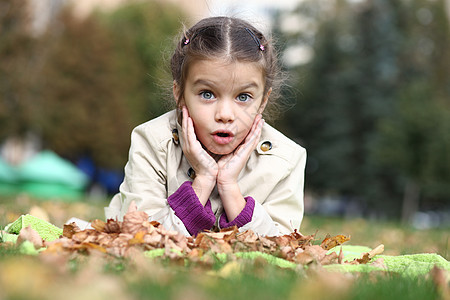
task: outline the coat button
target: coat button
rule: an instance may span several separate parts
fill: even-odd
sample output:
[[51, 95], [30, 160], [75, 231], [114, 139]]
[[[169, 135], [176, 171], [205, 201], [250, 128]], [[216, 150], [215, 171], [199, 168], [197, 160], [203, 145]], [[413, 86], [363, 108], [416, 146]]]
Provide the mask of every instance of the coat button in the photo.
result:
[[262, 143], [260, 147], [260, 149], [264, 152], [266, 152], [272, 149], [272, 143], [270, 141], [266, 141]]
[[195, 175], [195, 170], [194, 172], [193, 168], [189, 168], [188, 172], [187, 170], [187, 174], [191, 179], [195, 179], [196, 173]]
[[177, 129], [173, 129], [172, 132], [173, 139], [172, 137], [173, 142], [177, 145], [179, 144], [179, 140], [178, 131]]

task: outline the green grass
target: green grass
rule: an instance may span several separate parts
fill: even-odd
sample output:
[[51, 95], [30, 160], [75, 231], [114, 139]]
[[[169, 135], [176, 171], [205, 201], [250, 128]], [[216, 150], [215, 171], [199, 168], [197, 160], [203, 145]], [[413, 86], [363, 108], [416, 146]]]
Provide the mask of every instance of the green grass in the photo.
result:
[[386, 299], [400, 300], [405, 299], [439, 299], [439, 294], [433, 282], [428, 278], [412, 279], [390, 274], [362, 275], [361, 276], [326, 273], [319, 271], [286, 270], [263, 264], [245, 265], [237, 272], [232, 272], [223, 277], [221, 273], [207, 274], [203, 271], [198, 269], [174, 267], [168, 271], [158, 272], [162, 276], [157, 278], [153, 275], [144, 276], [127, 284], [129, 289], [138, 299], [145, 299], [150, 295], [155, 299], [183, 299], [181, 295], [195, 299], [308, 299], [347, 299], [351, 300]]
[[304, 234], [312, 234], [317, 232], [316, 238], [321, 239], [328, 233], [332, 235], [343, 234], [351, 236], [350, 244], [367, 246], [373, 248], [381, 244], [385, 245], [385, 254], [390, 255], [397, 255], [421, 253], [436, 253], [449, 260], [450, 258], [450, 232], [449, 228], [442, 228], [422, 230], [418, 230], [408, 226], [403, 226], [396, 222], [390, 221], [370, 221], [362, 219], [348, 219], [313, 216], [305, 216], [300, 231]]
[[[4, 299], [60, 299], [70, 295], [75, 299], [204, 299], [331, 299], [335, 300], [346, 299], [354, 300], [387, 299], [399, 300], [406, 299], [441, 299], [435, 284], [429, 276], [410, 278], [388, 273], [348, 274], [326, 272], [320, 268], [311, 268], [283, 269], [270, 264], [263, 259], [230, 261], [224, 264], [218, 261], [210, 261], [206, 263], [192, 263], [186, 266], [183, 262], [147, 258], [139, 256], [123, 259], [83, 255], [73, 256], [53, 256], [49, 255], [23, 256], [15, 245], [0, 243], [0, 291]], [[385, 254], [393, 255], [436, 252], [448, 260], [449, 234], [447, 229], [421, 230], [401, 226], [394, 222], [378, 222], [359, 219], [345, 219], [306, 216], [300, 231], [304, 234], [315, 234], [318, 242], [327, 235], [343, 234], [351, 236], [350, 244], [374, 247], [381, 243], [385, 244]], [[51, 223], [60, 226], [69, 218], [73, 216], [88, 220], [98, 218], [103, 219], [103, 207], [108, 204], [108, 199], [85, 199], [78, 203], [68, 203], [56, 201], [44, 201], [23, 196], [18, 198], [0, 199], [0, 227], [13, 221], [22, 214], [29, 213], [32, 207], [39, 207], [46, 213]]]
[[0, 228], [16, 220], [20, 215], [35, 212], [36, 214], [43, 213], [47, 216], [49, 222], [61, 228], [65, 222], [72, 217], [75, 217], [89, 221], [97, 218], [104, 219], [104, 207], [108, 205], [110, 199], [98, 198], [84, 198], [76, 202], [67, 202], [60, 199], [48, 199], [48, 200], [36, 198], [24, 194], [17, 196], [0, 196]]
[[362, 278], [358, 281], [356, 283], [349, 295], [349, 300], [363, 300], [378, 299], [389, 300], [412, 299], [430, 300], [435, 299], [440, 299], [440, 296], [433, 282], [429, 279], [422, 278], [418, 279], [414, 279], [391, 275], [381, 276], [374, 281], [369, 276]]

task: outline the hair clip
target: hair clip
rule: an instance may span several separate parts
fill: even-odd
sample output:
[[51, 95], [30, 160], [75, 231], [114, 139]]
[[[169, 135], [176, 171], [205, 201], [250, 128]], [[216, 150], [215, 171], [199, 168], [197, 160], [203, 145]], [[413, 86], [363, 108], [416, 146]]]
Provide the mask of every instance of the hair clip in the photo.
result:
[[209, 28], [210, 27], [205, 27], [199, 30], [190, 38], [185, 37], [185, 41], [184, 41], [182, 46], [188, 45], [194, 38], [200, 34], [205, 30]]
[[257, 45], [260, 50], [263, 51], [265, 50], [264, 44], [263, 46], [260, 41], [253, 32], [249, 28], [245, 28], [245, 29], [251, 36]]

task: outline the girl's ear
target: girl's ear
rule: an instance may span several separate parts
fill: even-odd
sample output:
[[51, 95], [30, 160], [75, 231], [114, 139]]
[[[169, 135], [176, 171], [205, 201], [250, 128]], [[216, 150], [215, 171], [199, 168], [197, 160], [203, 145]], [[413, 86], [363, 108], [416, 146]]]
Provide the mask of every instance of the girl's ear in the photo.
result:
[[270, 88], [267, 93], [264, 97], [260, 106], [257, 113], [262, 114], [266, 106], [270, 95], [272, 91], [272, 88]]
[[182, 103], [182, 100], [180, 96], [180, 88], [178, 84], [177, 84], [175, 80], [173, 82], [173, 94], [175, 101], [177, 105], [177, 107], [181, 107]]

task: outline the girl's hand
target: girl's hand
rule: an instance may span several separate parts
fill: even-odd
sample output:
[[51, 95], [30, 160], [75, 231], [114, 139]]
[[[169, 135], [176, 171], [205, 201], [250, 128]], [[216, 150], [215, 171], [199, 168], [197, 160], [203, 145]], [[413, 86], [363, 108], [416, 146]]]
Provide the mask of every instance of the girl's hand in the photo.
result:
[[182, 146], [183, 152], [195, 172], [196, 176], [192, 184], [192, 186], [202, 204], [205, 205], [215, 185], [218, 172], [218, 166], [216, 162], [203, 148], [201, 144], [197, 139], [194, 128], [193, 122], [189, 115], [187, 107], [183, 106], [182, 132], [183, 140]]
[[252, 152], [256, 147], [259, 141], [261, 135], [262, 127], [264, 123], [262, 117], [259, 113], [255, 118], [251, 129], [244, 141], [235, 151], [221, 158], [218, 162], [217, 188], [229, 221], [231, 221], [238, 216], [246, 204], [238, 185], [237, 180], [239, 174], [246, 164]]

